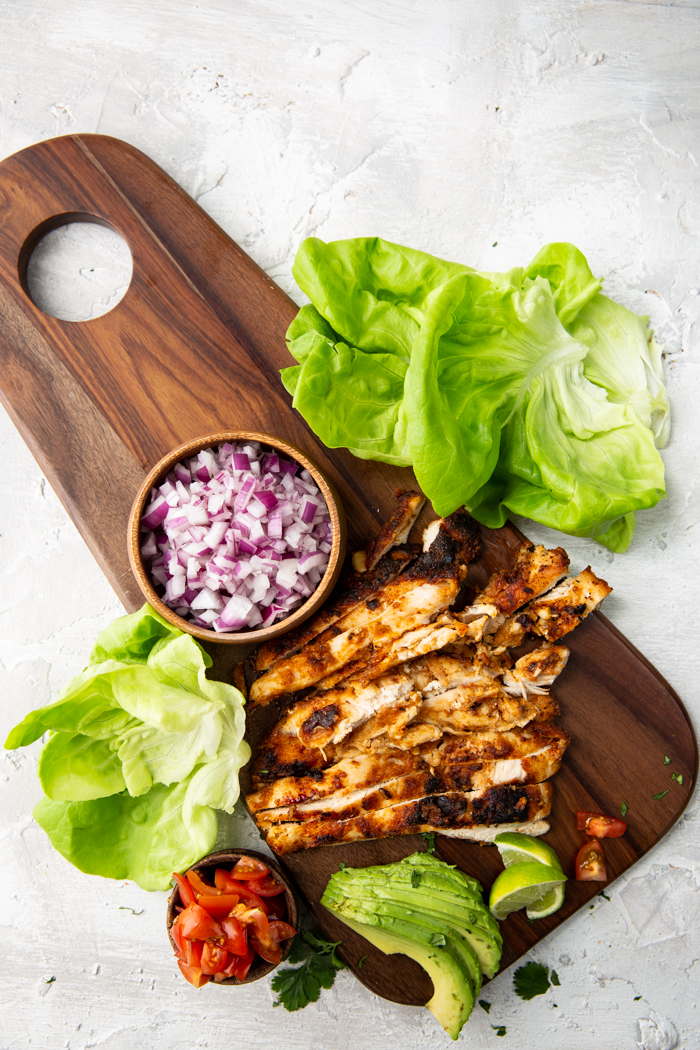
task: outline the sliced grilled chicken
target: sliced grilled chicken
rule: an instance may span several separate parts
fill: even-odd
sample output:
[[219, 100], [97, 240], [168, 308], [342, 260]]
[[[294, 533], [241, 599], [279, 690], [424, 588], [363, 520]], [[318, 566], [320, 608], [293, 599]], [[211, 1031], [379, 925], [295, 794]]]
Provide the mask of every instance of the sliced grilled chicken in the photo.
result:
[[456, 830], [498, 824], [508, 825], [545, 819], [551, 809], [552, 790], [549, 781], [541, 784], [493, 787], [481, 792], [450, 792], [426, 795], [418, 799], [405, 801], [343, 820], [323, 819], [284, 823], [272, 826], [267, 835], [268, 844], [279, 855], [315, 846], [373, 838], [435, 831]]
[[511, 669], [506, 670], [503, 676], [503, 686], [508, 693], [525, 697], [530, 693], [546, 693], [553, 682], [565, 667], [570, 654], [569, 649], [564, 646], [545, 645], [520, 658]]
[[513, 697], [509, 695], [495, 682], [489, 695], [481, 694], [475, 696], [470, 687], [458, 687], [424, 700], [417, 717], [422, 721], [439, 728], [448, 733], [461, 733], [488, 729], [499, 732], [523, 726], [532, 721], [550, 721], [559, 714], [559, 708], [556, 700], [550, 694]]
[[[454, 791], [483, 791], [491, 787], [512, 783], [541, 783], [557, 771], [569, 739], [568, 733], [551, 724], [503, 733], [474, 733], [450, 740], [430, 752], [407, 755], [402, 766], [397, 762], [391, 767], [377, 755], [352, 768], [346, 760], [326, 771], [325, 790], [312, 799], [290, 800], [288, 789], [286, 805], [256, 807], [256, 821], [263, 832], [273, 823], [318, 819], [345, 819], [392, 805], [401, 800]], [[334, 787], [334, 776], [342, 781], [342, 786]]]
[[298, 628], [261, 646], [256, 654], [255, 667], [256, 671], [265, 671], [281, 659], [298, 651], [306, 644], [318, 636], [357, 606], [371, 598], [382, 586], [398, 576], [420, 553], [420, 545], [414, 544], [389, 552], [377, 563], [371, 572], [351, 573], [342, 581], [338, 591], [322, 609]]
[[398, 504], [397, 509], [390, 519], [382, 528], [378, 535], [366, 551], [365, 562], [365, 571], [372, 569], [387, 552], [398, 545], [406, 543], [411, 530], [426, 500], [425, 496], [415, 491], [397, 492]]
[[477, 842], [483, 845], [492, 844], [497, 835], [504, 832], [516, 832], [535, 837], [546, 834], [550, 829], [549, 821], [542, 819], [536, 819], [532, 821], [510, 824], [496, 824], [483, 827], [470, 827], [459, 829], [440, 829], [440, 834], [450, 837]]
[[[524, 543], [519, 549], [512, 565], [493, 574], [482, 591], [476, 598], [472, 606], [466, 608], [460, 616], [465, 620], [486, 613], [490, 617], [484, 631], [485, 636], [493, 635], [511, 615], [523, 605], [554, 587], [566, 575], [570, 560], [562, 548], [548, 550], [543, 546]], [[496, 644], [503, 644], [498, 638]]]
[[545, 596], [529, 604], [527, 611], [532, 624], [532, 631], [550, 641], [556, 641], [571, 631], [597, 607], [612, 590], [606, 582], [596, 576], [589, 566], [577, 576], [568, 578]]
[[354, 659], [363, 650], [379, 650], [417, 625], [429, 623], [454, 602], [470, 562], [478, 551], [480, 542], [478, 526], [467, 514], [457, 512], [440, 522], [436, 537], [429, 549], [398, 577], [377, 590], [373, 597], [357, 606], [311, 642], [300, 652], [280, 660], [252, 684], [250, 692], [250, 704], [267, 703], [276, 696], [312, 686]]

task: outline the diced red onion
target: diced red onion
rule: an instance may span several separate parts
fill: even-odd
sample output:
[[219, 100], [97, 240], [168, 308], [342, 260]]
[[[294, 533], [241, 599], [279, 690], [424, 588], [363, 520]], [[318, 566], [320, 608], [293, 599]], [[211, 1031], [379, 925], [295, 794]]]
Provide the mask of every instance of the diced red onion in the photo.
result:
[[310, 596], [323, 577], [331, 548], [332, 530], [325, 502], [308, 472], [274, 452], [265, 452], [257, 442], [241, 445], [225, 444], [217, 449], [205, 449], [188, 461], [176, 464], [165, 480], [151, 492], [151, 500], [140, 521], [145, 537], [140, 551], [156, 585], [164, 591], [163, 600], [193, 623], [222, 632], [269, 625], [284, 618]]

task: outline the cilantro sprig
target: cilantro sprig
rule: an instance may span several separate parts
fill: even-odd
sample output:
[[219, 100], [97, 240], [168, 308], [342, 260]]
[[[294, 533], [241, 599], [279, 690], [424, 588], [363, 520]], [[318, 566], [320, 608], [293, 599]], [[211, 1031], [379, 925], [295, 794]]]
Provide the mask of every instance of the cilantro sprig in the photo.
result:
[[[539, 995], [545, 994], [550, 987], [549, 968], [540, 963], [532, 961], [516, 969], [514, 976], [514, 985], [516, 993], [524, 1000], [529, 1000]], [[559, 986], [560, 982], [556, 972], [552, 969], [551, 976], [551, 984]]]
[[281, 1005], [290, 1012], [296, 1011], [318, 1000], [322, 988], [329, 989], [333, 984], [336, 972], [345, 968], [345, 964], [337, 957], [336, 950], [341, 942], [329, 942], [308, 930], [297, 935], [286, 962], [303, 964], [293, 969], [286, 967], [278, 971], [272, 979], [271, 986], [278, 996], [273, 1006]]

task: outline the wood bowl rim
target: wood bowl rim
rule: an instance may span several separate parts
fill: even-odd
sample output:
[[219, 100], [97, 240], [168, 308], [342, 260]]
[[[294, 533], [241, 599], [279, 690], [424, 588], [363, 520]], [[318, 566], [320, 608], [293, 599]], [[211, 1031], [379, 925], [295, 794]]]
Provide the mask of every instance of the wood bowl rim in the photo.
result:
[[[297, 930], [299, 918], [298, 903], [289, 877], [274, 859], [256, 850], [244, 848], [225, 848], [209, 854], [191, 866], [186, 870], [194, 870], [203, 875], [202, 869], [232, 865], [242, 857], [253, 857], [264, 863], [283, 886], [287, 913], [286, 921]], [[288, 956], [295, 938], [291, 937], [282, 942], [282, 956], [279, 964], [270, 963], [257, 956], [252, 965], [247, 976], [242, 981], [235, 977], [227, 978], [219, 982], [212, 980], [206, 984], [218, 986], [239, 986], [257, 981], [275, 970]], [[166, 915], [166, 926], [169, 940], [174, 952], [176, 947], [171, 934], [171, 929], [175, 916], [175, 906], [180, 904], [179, 886], [175, 885], [169, 897]]]
[[[346, 547], [347, 535], [345, 515], [340, 498], [333, 485], [308, 455], [296, 446], [277, 437], [258, 432], [236, 430], [218, 432], [191, 440], [172, 450], [159, 460], [145, 478], [134, 500], [129, 518], [127, 537], [129, 559], [133, 574], [147, 602], [173, 626], [202, 640], [232, 645], [259, 644], [281, 635], [298, 626], [313, 614], [328, 597], [341, 572]], [[199, 627], [178, 616], [159, 596], [143, 563], [140, 550], [140, 521], [152, 487], [161, 481], [176, 463], [208, 447], [241, 440], [259, 442], [281, 452], [298, 463], [312, 475], [327, 504], [332, 531], [331, 550], [326, 570], [314, 593], [286, 618], [268, 627], [258, 630], [219, 632]]]

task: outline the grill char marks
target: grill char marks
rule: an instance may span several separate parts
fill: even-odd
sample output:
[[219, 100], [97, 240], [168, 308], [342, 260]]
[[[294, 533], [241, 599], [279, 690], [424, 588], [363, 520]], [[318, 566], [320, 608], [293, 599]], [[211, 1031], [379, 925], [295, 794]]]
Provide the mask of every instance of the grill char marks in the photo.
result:
[[297, 691], [316, 684], [329, 675], [333, 675], [359, 656], [368, 657], [385, 647], [412, 627], [432, 621], [453, 603], [467, 571], [467, 566], [479, 549], [480, 537], [477, 525], [467, 514], [457, 512], [440, 523], [436, 537], [428, 551], [423, 554], [397, 578], [377, 589], [372, 596], [378, 600], [375, 610], [368, 609], [366, 599], [294, 655], [281, 659], [253, 683], [250, 692], [250, 704], [265, 703], [284, 693]]
[[425, 502], [425, 498], [422, 494], [412, 491], [397, 491], [398, 508], [389, 521], [384, 525], [375, 539], [370, 545], [365, 556], [366, 569], [370, 571], [389, 550], [399, 544], [405, 543], [414, 524]]
[[380, 587], [401, 574], [412, 560], [420, 555], [421, 550], [418, 544], [409, 544], [391, 551], [383, 556], [371, 571], [362, 573], [352, 572], [341, 579], [335, 594], [321, 611], [294, 630], [261, 646], [256, 655], [255, 666], [256, 671], [265, 671], [274, 665], [277, 661], [298, 651], [306, 644], [335, 623], [363, 601], [374, 601], [372, 594]]

